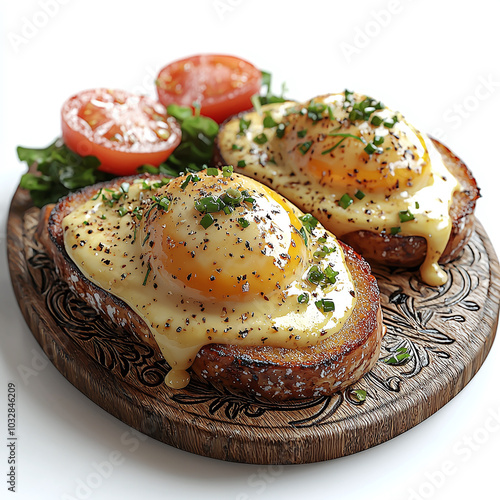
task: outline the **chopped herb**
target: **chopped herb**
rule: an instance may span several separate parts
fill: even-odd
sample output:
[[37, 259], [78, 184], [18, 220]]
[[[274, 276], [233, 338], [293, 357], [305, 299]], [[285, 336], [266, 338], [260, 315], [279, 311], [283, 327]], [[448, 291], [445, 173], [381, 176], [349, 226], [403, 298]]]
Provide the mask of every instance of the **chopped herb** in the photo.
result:
[[335, 305], [332, 299], [326, 298], [324, 298], [317, 301], [315, 301], [315, 304], [318, 309], [324, 313], [331, 312], [335, 310]]
[[308, 303], [309, 301], [309, 295], [308, 293], [304, 293], [300, 295], [299, 294], [298, 299], [297, 297], [298, 303]]
[[315, 217], [310, 214], [303, 214], [305, 215], [299, 217], [299, 219], [303, 224], [303, 225], [309, 233], [312, 233], [313, 229], [317, 226], [318, 222], [318, 221]]
[[322, 103], [316, 103], [313, 101], [311, 101], [308, 106], [307, 109], [307, 113], [308, 117], [314, 121], [318, 121], [318, 120], [322, 119], [322, 115], [326, 108], [326, 105]]
[[212, 167], [210, 167], [206, 169], [206, 174], [210, 176], [216, 176], [220, 173], [219, 172], [218, 168]]
[[390, 119], [388, 119], [383, 122], [384, 127], [388, 128], [392, 128], [398, 121], [398, 119], [396, 115], [395, 115]]
[[391, 233], [391, 235], [395, 235], [401, 232], [401, 227], [397, 226], [399, 227], [391, 227], [390, 231]]
[[204, 213], [212, 213], [221, 211], [225, 205], [223, 201], [219, 198], [212, 196], [207, 196], [195, 202], [195, 207], [199, 212]]
[[141, 245], [142, 246], [144, 246], [147, 241], [148, 240], [150, 236], [150, 232], [148, 232], [145, 237]]
[[237, 164], [238, 169], [239, 168], [243, 168], [246, 167], [246, 161], [244, 160], [239, 160]]
[[298, 231], [300, 235], [301, 235], [303, 239], [305, 244], [307, 245], [308, 241], [308, 239], [306, 231], [303, 226], [299, 231]]
[[398, 365], [405, 364], [408, 359], [409, 357], [410, 359], [410, 353], [408, 353], [407, 348], [403, 347], [400, 347], [393, 353], [388, 357], [382, 360], [385, 364], [394, 365]]
[[358, 389], [357, 390], [353, 390], [352, 393], [353, 397], [359, 402], [364, 402], [366, 399], [367, 394], [366, 390]]
[[339, 201], [339, 205], [344, 209], [347, 209], [353, 202], [353, 198], [346, 193], [341, 197]]
[[357, 190], [355, 194], [353, 195], [359, 200], [364, 199], [365, 195], [361, 190]]
[[371, 118], [371, 124], [375, 126], [378, 126], [382, 124], [384, 120], [379, 116], [375, 115]]
[[151, 271], [151, 266], [149, 262], [148, 263], [146, 274], [144, 280], [142, 284], [144, 286], [146, 286], [149, 275]]
[[307, 151], [311, 148], [312, 144], [312, 141], [307, 141], [299, 145], [299, 149], [300, 151], [303, 155], [307, 153]]
[[243, 150], [243, 146], [239, 146], [235, 144], [232, 144], [232, 150], [241, 151]]
[[193, 183], [201, 181], [200, 180], [200, 179], [197, 175], [193, 174], [189, 174], [186, 178], [184, 182], [180, 186], [183, 191], [191, 181]]
[[249, 226], [250, 224], [250, 222], [244, 218], [238, 218], [237, 221], [239, 225], [243, 228], [245, 228]]
[[106, 220], [106, 216], [107, 215], [103, 214], [99, 217], [103, 220]]
[[415, 219], [414, 215], [409, 211], [411, 210], [408, 210], [404, 211], [400, 211], [399, 214], [399, 218], [401, 222], [407, 222]]
[[232, 175], [233, 171], [233, 167], [231, 166], [223, 166], [222, 168], [222, 172], [224, 177], [229, 177]]
[[254, 137], [253, 141], [258, 144], [261, 145], [265, 144], [268, 140], [267, 136], [263, 133], [262, 133]]
[[370, 155], [374, 153], [379, 154], [383, 153], [383, 149], [378, 147], [372, 142], [371, 142], [367, 144], [367, 145], [364, 149], [365, 152]]
[[284, 123], [280, 123], [277, 128], [276, 131], [276, 135], [278, 138], [282, 138], [283, 137], [285, 132], [286, 126]]
[[212, 215], [208, 213], [204, 215], [205, 216], [201, 219], [200, 224], [204, 227], [202, 228], [206, 229], [214, 223], [214, 219]]
[[278, 124], [273, 118], [270, 113], [271, 112], [266, 112], [263, 120], [263, 124], [264, 128], [273, 128], [278, 126]]
[[304, 130], [301, 130], [297, 132], [297, 136], [300, 138], [304, 138], [305, 137], [307, 133], [307, 129], [302, 129]]
[[419, 202], [417, 200], [415, 203], [415, 208], [418, 209], [420, 208]]
[[246, 120], [243, 118], [242, 117], [239, 121], [239, 133], [241, 134], [245, 133], [248, 129], [251, 123], [251, 121], [250, 120]]
[[128, 209], [123, 206], [122, 206], [118, 208], [118, 213], [120, 216], [121, 217], [125, 216], [128, 212]]

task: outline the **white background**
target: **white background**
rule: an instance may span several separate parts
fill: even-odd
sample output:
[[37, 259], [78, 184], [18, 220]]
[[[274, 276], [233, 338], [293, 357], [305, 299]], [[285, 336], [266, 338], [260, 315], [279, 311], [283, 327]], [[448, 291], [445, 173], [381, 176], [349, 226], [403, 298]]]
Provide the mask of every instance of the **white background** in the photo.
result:
[[[22, 318], [12, 292], [5, 254], [5, 229], [9, 201], [25, 168], [16, 160], [15, 147], [19, 144], [41, 148], [60, 134], [59, 113], [63, 100], [85, 87], [108, 86], [154, 94], [153, 81], [160, 67], [177, 58], [200, 52], [235, 53], [274, 73], [275, 91], [286, 80], [290, 96], [300, 99], [348, 88], [371, 94], [402, 113], [419, 128], [442, 138], [472, 169], [483, 191], [476, 211], [496, 248], [500, 248], [498, 231], [500, 72], [499, 63], [500, 35], [500, 4], [494, 0], [457, 1], [407, 0], [273, 2], [269, 0], [127, 1], [26, 0], [22, 2], [2, 2], [1, 27], [0, 235], [0, 470], [0, 498], [10, 498], [7, 488], [6, 411], [7, 381], [16, 382], [18, 397], [18, 471], [16, 499], [111, 498], [154, 498], [261, 499], [302, 497], [396, 499], [489, 497], [497, 492], [500, 433], [500, 347], [498, 341], [478, 374], [456, 398], [422, 424], [387, 443], [355, 455], [318, 464], [273, 467], [226, 463], [186, 453], [146, 437], [133, 438], [128, 427], [96, 406], [63, 378], [52, 365], [44, 367], [38, 357], [41, 351]], [[114, 467], [96, 476], [96, 466], [117, 457]], [[23, 381], [19, 369], [32, 367], [36, 374]], [[80, 486], [90, 481], [90, 489]]]

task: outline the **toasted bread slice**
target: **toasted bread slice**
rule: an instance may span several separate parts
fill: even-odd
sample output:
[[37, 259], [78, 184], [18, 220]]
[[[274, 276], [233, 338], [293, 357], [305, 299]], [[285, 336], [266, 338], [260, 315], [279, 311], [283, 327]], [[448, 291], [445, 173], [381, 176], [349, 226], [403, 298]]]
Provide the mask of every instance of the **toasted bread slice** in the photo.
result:
[[[452, 228], [448, 243], [439, 260], [440, 263], [446, 263], [456, 258], [469, 240], [474, 227], [474, 212], [476, 201], [480, 195], [476, 181], [464, 162], [439, 141], [431, 138], [441, 156], [446, 167], [461, 184], [463, 189], [454, 194], [450, 211]], [[427, 251], [427, 240], [420, 236], [410, 236], [364, 230], [356, 230], [340, 236], [343, 241], [352, 247], [371, 263], [397, 267], [413, 268], [419, 266], [424, 262]], [[335, 224], [329, 216], [328, 211], [321, 208], [324, 193], [315, 195], [314, 190], [308, 190], [308, 196], [294, 195], [296, 180], [291, 179], [289, 184], [277, 182], [264, 162], [263, 164], [248, 165], [240, 168], [235, 165], [236, 171], [252, 177], [274, 189], [287, 198], [303, 211], [313, 214], [326, 228], [335, 233]], [[224, 137], [224, 126], [234, 120], [234, 116], [222, 125], [216, 143], [212, 162], [217, 166], [229, 164], [228, 156], [230, 152], [225, 153], [219, 141]]]
[[[463, 191], [455, 192], [450, 209], [452, 228], [448, 243], [439, 261], [442, 265], [457, 258], [462, 250], [469, 240], [474, 229], [474, 212], [476, 201], [480, 196], [477, 184], [472, 174], [464, 162], [439, 141], [432, 139], [447, 168], [463, 187]], [[416, 267], [422, 264], [426, 256], [427, 244], [425, 238], [417, 236], [406, 236], [376, 233], [367, 231], [355, 231], [342, 236], [342, 240], [354, 248], [370, 262], [397, 267]]]
[[[279, 401], [334, 393], [344, 389], [359, 379], [372, 368], [379, 356], [381, 341], [384, 332], [378, 287], [367, 263], [348, 246], [342, 244], [346, 261], [356, 287], [357, 303], [351, 315], [340, 331], [315, 345], [295, 349], [264, 346], [247, 346], [208, 344], [200, 350], [192, 366], [192, 370], [212, 383], [233, 391], [239, 391]], [[54, 260], [61, 278], [67, 282], [72, 290], [107, 319], [124, 327], [133, 335], [156, 347], [159, 358], [161, 354], [144, 320], [123, 301], [89, 281], [84, 276], [65, 251], [63, 220], [74, 208], [95, 195], [103, 188], [115, 189], [130, 178], [120, 178], [106, 183], [88, 187], [61, 200], [54, 206], [49, 215], [47, 209], [41, 219], [39, 235], [41, 240]], [[157, 176], [140, 176], [158, 180]]]

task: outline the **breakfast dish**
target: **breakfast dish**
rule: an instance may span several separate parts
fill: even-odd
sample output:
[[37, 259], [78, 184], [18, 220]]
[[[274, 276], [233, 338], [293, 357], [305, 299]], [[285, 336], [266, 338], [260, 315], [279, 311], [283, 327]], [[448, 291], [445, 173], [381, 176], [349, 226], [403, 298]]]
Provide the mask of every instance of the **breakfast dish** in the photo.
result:
[[392, 266], [419, 267], [423, 281], [433, 286], [444, 285], [447, 277], [440, 265], [457, 257], [470, 237], [474, 222], [473, 212], [479, 193], [475, 180], [465, 165], [443, 145], [418, 131], [398, 113], [391, 110], [379, 101], [361, 94], [346, 92], [316, 97], [305, 103], [289, 102], [266, 105], [228, 120], [221, 128], [217, 137], [218, 161], [235, 165], [236, 170], [256, 179], [284, 195], [303, 210], [312, 214], [341, 239], [351, 245], [370, 262]]
[[77, 93], [62, 106], [62, 136], [45, 149], [18, 148], [19, 159], [30, 165], [13, 200], [8, 223], [9, 266], [18, 303], [34, 335], [60, 373], [102, 408], [141, 432], [179, 448], [220, 459], [252, 463], [304, 463], [335, 458], [368, 448], [406, 431], [442, 407], [468, 383], [487, 356], [496, 334], [500, 298], [498, 260], [484, 231], [473, 215], [479, 190], [469, 169], [445, 146], [415, 129], [404, 117], [373, 98], [348, 91], [317, 97], [301, 104], [270, 93], [270, 75], [238, 57], [200, 54], [164, 66], [156, 81], [158, 101], [115, 89], [94, 89]]
[[42, 237], [62, 276], [81, 297], [118, 325], [128, 325], [137, 336], [154, 340], [172, 369], [166, 377], [166, 384], [174, 388], [184, 388], [189, 382], [188, 367], [211, 382], [228, 388], [278, 400], [310, 397], [342, 390], [363, 376], [378, 359], [383, 331], [378, 287], [368, 265], [346, 245], [340, 243], [313, 218], [301, 212], [285, 199], [254, 180], [236, 174], [228, 167], [221, 171], [213, 169], [172, 179], [157, 177], [121, 178], [89, 188], [61, 200], [52, 211], [48, 220], [42, 218], [40, 234], [48, 230], [50, 238]]

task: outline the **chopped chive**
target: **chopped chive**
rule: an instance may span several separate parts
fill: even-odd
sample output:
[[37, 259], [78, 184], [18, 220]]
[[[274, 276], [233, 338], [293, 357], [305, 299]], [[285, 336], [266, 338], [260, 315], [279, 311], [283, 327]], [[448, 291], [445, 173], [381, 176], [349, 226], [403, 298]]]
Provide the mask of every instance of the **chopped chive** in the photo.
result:
[[298, 303], [308, 303], [309, 301], [309, 295], [308, 293], [304, 293], [300, 295], [299, 294], [298, 299], [297, 297]]
[[367, 144], [367, 145], [364, 149], [365, 152], [370, 155], [374, 153], [379, 154], [383, 153], [383, 149], [376, 146], [374, 142], [371, 142]]
[[364, 199], [365, 195], [361, 190], [357, 190], [355, 194], [353, 195], [359, 200]]
[[195, 202], [195, 207], [199, 212], [206, 213], [213, 213], [222, 210], [225, 205], [223, 201], [219, 198], [215, 198], [214, 196], [207, 196], [200, 199]]
[[330, 120], [334, 120], [335, 119], [333, 111], [333, 107], [330, 105], [327, 107]]
[[322, 151], [322, 153], [320, 154], [324, 155], [329, 153], [338, 147], [346, 138], [345, 137], [340, 140], [340, 141], [330, 148], [326, 150]]
[[204, 215], [205, 216], [201, 219], [200, 224], [204, 227], [202, 228], [206, 229], [211, 226], [214, 222], [214, 219], [212, 215], [208, 213]]
[[304, 138], [305, 137], [307, 133], [307, 129], [302, 129], [304, 130], [301, 130], [297, 132], [297, 136], [300, 138]]
[[222, 197], [222, 201], [228, 205], [235, 206], [239, 205], [242, 202], [243, 198], [242, 193], [236, 189], [232, 188], [228, 188]]
[[233, 167], [230, 165], [228, 166], [223, 166], [222, 168], [222, 172], [224, 177], [229, 177], [232, 175], [233, 171]]
[[333, 132], [328, 134], [330, 136], [336, 137], [337, 136], [346, 138], [350, 138], [354, 139], [363, 143], [365, 143], [365, 140], [361, 137], [348, 133], [341, 133]]
[[371, 124], [375, 126], [378, 126], [382, 124], [384, 120], [379, 116], [375, 115], [371, 118]]
[[277, 127], [276, 132], [276, 136], [281, 139], [284, 136], [286, 125], [282, 123], [280, 123]]
[[250, 120], [246, 120], [242, 118], [241, 118], [239, 122], [239, 133], [243, 134], [244, 133], [247, 131], [251, 123], [251, 121]]
[[311, 148], [312, 144], [312, 141], [307, 141], [299, 145], [299, 147], [298, 147], [300, 151], [303, 155], [307, 153], [307, 151]]
[[206, 169], [206, 174], [210, 176], [217, 176], [219, 174], [219, 170], [217, 168], [213, 167], [210, 167]]
[[180, 186], [183, 191], [187, 186], [191, 180], [192, 178], [192, 174], [188, 175], [184, 182]]
[[84, 222], [83, 220], [83, 225], [86, 225], [84, 226], [89, 225], [89, 223], [86, 219]]
[[299, 229], [299, 234], [301, 235], [303, 239], [305, 244], [307, 245], [308, 241], [306, 230], [302, 226], [300, 230]]
[[417, 200], [415, 203], [415, 208], [418, 209], [420, 208], [419, 202]]
[[232, 144], [232, 150], [241, 151], [243, 150], [243, 146], [239, 146], [235, 144]]
[[336, 280], [336, 276], [340, 273], [338, 271], [334, 271], [331, 266], [327, 266], [324, 271], [324, 274], [327, 281], [331, 284], [335, 284]]
[[264, 128], [273, 128], [277, 126], [278, 126], [278, 124], [273, 118], [270, 113], [271, 112], [266, 112], [265, 116], [263, 120], [263, 124]]
[[145, 242], [146, 243], [150, 236], [150, 232], [148, 232], [145, 237], [141, 245], [142, 246], [144, 246]]
[[299, 219], [303, 224], [303, 225], [310, 234], [317, 225], [319, 221], [312, 215], [308, 213], [309, 214], [303, 214], [305, 215], [299, 217]]
[[317, 265], [313, 265], [308, 271], [307, 278], [308, 281], [313, 284], [318, 285], [324, 280], [325, 276], [323, 272], [321, 271]]
[[253, 138], [253, 141], [258, 144], [261, 145], [265, 144], [268, 140], [267, 135], [266, 137], [265, 133], [261, 133]]
[[315, 302], [316, 307], [321, 311], [324, 313], [331, 312], [335, 310], [335, 305], [332, 299], [327, 298], [323, 298]]
[[379, 136], [375, 135], [373, 142], [375, 146], [379, 146], [384, 143], [384, 138], [383, 136]]
[[362, 402], [366, 400], [367, 393], [366, 390], [359, 389], [351, 391], [353, 392], [351, 393], [358, 402]]
[[239, 225], [243, 228], [245, 228], [249, 226], [250, 224], [250, 222], [244, 218], [238, 218], [237, 221]]
[[246, 167], [246, 161], [244, 160], [239, 160], [237, 164], [238, 169], [239, 168], [243, 168]]
[[391, 227], [390, 232], [391, 230], [391, 235], [395, 235], [399, 233], [400, 231], [401, 233], [401, 227], [397, 226], [399, 227]]
[[404, 211], [400, 211], [399, 214], [399, 218], [401, 222], [407, 222], [415, 219], [414, 215], [409, 211], [411, 210], [408, 210]]
[[101, 188], [97, 194], [92, 198], [93, 201], [97, 200], [100, 196], [102, 192], [103, 188]]
[[106, 216], [107, 215], [103, 214], [99, 217], [103, 220], [106, 220]]
[[128, 209], [123, 206], [120, 206], [118, 210], [118, 214], [122, 217], [128, 213]]
[[144, 280], [142, 284], [144, 286], [146, 286], [149, 275], [151, 271], [151, 266], [149, 262], [148, 263], [146, 274]]
[[396, 352], [392, 353], [392, 355], [387, 358], [382, 360], [385, 363], [391, 365], [395, 365], [404, 364], [409, 357], [410, 357], [410, 353], [408, 353], [407, 348], [403, 347], [396, 349]]
[[341, 197], [339, 201], [339, 205], [344, 209], [346, 209], [353, 203], [353, 199], [346, 193]]

